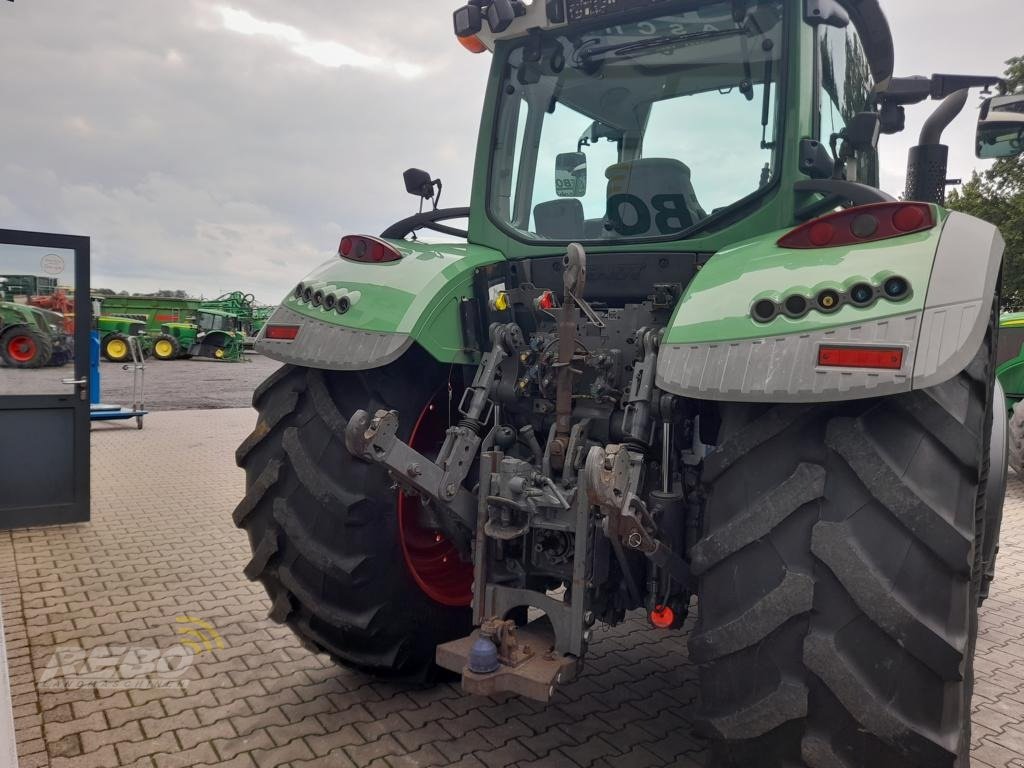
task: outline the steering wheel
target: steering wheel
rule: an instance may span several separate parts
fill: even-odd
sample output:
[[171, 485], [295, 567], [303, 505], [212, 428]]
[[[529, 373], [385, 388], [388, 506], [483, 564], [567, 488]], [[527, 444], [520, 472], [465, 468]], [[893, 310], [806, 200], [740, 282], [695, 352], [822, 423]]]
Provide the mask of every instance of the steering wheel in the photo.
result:
[[468, 238], [468, 231], [438, 223], [447, 220], [469, 217], [470, 210], [468, 207], [457, 208], [437, 209], [415, 215], [397, 222], [385, 230], [380, 236], [384, 239], [403, 239], [410, 234], [420, 229], [426, 229], [460, 238]]

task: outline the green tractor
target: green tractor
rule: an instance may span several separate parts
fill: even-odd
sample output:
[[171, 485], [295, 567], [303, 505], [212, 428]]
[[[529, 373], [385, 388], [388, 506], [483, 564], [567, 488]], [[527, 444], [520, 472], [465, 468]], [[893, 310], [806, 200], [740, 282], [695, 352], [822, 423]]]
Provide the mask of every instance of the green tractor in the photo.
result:
[[97, 318], [97, 326], [100, 336], [100, 348], [102, 356], [110, 362], [122, 363], [131, 361], [132, 357], [130, 342], [130, 337], [138, 337], [142, 345], [143, 353], [148, 354], [151, 347], [149, 339], [146, 334], [147, 326], [145, 321], [123, 317], [102, 315]]
[[[440, 182], [421, 170], [406, 172], [406, 189], [434, 208], [394, 224], [379, 236], [345, 235], [337, 253], [293, 288], [258, 336], [256, 350], [285, 364], [253, 394], [259, 422], [235, 454], [248, 479], [233, 521], [247, 531], [253, 555], [244, 573], [266, 587], [271, 617], [341, 664], [382, 677], [421, 680], [447, 668], [474, 694], [512, 692], [543, 701], [578, 676], [598, 622], [613, 625], [641, 609], [657, 632], [678, 631], [694, 610], [687, 646], [700, 678], [697, 717], [714, 766], [948, 768], [969, 766], [973, 658], [981, 603], [993, 570], [1005, 482], [1006, 434], [996, 370], [1003, 240], [995, 226], [942, 207], [948, 167], [941, 133], [966, 104], [970, 88], [1002, 87], [997, 77], [895, 77], [893, 40], [878, 0], [476, 0], [455, 12], [455, 30], [465, 48], [494, 55], [480, 130], [470, 208], [437, 209]], [[904, 202], [879, 190], [877, 142], [904, 129], [906, 106], [941, 100], [911, 154]], [[1013, 120], [1024, 96], [992, 95], [983, 101], [977, 151], [986, 157], [1013, 156], [1023, 147]]]
[[1004, 314], [1001, 318], [997, 365], [997, 376], [1005, 393], [1007, 412], [1009, 420], [1009, 448], [1008, 452], [1009, 466], [1019, 475], [1024, 476], [1024, 408], [1021, 404], [1024, 399], [1024, 312]]
[[197, 323], [166, 323], [161, 326], [161, 333], [153, 339], [153, 356], [158, 360], [171, 360], [189, 357], [197, 357], [223, 361], [238, 361], [243, 359], [245, 334], [241, 329], [238, 317], [230, 311], [210, 309], [202, 309], [197, 312]]
[[8, 367], [21, 368], [61, 367], [74, 359], [74, 337], [66, 331], [64, 317], [57, 313], [14, 302], [0, 301], [0, 358]]

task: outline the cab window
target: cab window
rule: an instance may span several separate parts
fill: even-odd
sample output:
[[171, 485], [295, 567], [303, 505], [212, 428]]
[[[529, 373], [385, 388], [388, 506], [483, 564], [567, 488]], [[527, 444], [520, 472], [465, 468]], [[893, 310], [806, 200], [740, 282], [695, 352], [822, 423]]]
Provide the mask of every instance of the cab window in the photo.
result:
[[[818, 139], [826, 146], [830, 145], [832, 137], [840, 133], [858, 113], [871, 110], [875, 83], [862, 41], [854, 25], [850, 24], [845, 28], [823, 26], [819, 43], [819, 124]], [[878, 185], [878, 165], [877, 152], [861, 152], [856, 165], [856, 181], [871, 185]]]

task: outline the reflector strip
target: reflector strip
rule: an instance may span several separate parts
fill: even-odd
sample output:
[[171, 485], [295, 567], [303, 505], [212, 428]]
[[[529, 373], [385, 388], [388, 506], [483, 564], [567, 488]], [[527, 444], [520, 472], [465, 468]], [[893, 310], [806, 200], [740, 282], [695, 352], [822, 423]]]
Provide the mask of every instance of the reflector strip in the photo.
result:
[[300, 326], [292, 325], [268, 325], [266, 328], [265, 338], [273, 340], [291, 341], [296, 338], [300, 330]]
[[845, 346], [820, 346], [818, 357], [818, 365], [824, 367], [858, 368], [857, 369], [869, 368], [889, 370], [899, 370], [903, 367], [904, 348]]

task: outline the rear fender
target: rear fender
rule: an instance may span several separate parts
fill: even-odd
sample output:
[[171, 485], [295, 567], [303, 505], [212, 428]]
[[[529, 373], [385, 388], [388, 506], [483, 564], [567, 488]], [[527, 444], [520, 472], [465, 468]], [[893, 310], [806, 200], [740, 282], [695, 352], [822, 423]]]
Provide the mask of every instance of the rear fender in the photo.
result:
[[[353, 262], [334, 257], [323, 264], [300, 283], [325, 297], [318, 307], [291, 291], [258, 334], [254, 349], [280, 362], [332, 370], [362, 370], [384, 366], [401, 356], [415, 342], [441, 363], [473, 363], [476, 359], [475, 352], [465, 349], [459, 313], [460, 301], [472, 297], [474, 269], [504, 260], [500, 252], [470, 244], [430, 245], [418, 242], [390, 241], [404, 256], [398, 261], [376, 264]], [[277, 326], [299, 327], [294, 340], [267, 339], [267, 331]], [[332, 297], [333, 310], [325, 307], [326, 297]]]
[[[930, 231], [862, 245], [811, 250], [787, 250], [776, 245], [782, 231], [749, 241], [715, 255], [688, 287], [666, 332], [659, 357], [657, 380], [661, 388], [682, 396], [710, 400], [760, 402], [825, 402], [889, 395], [930, 387], [951, 379], [968, 365], [982, 343], [989, 323], [1005, 244], [996, 227], [970, 216], [934, 209], [940, 225]], [[755, 302], [765, 297], [779, 302], [796, 293], [812, 298], [827, 286], [840, 291], [862, 281], [877, 286], [895, 274], [907, 279], [912, 287], [909, 296], [896, 302], [881, 298], [865, 309], [846, 304], [830, 315], [817, 309], [797, 320], [782, 315], [767, 323], [755, 321], [751, 311]], [[900, 370], [824, 368], [817, 364], [820, 345], [895, 347], [904, 351]]]

